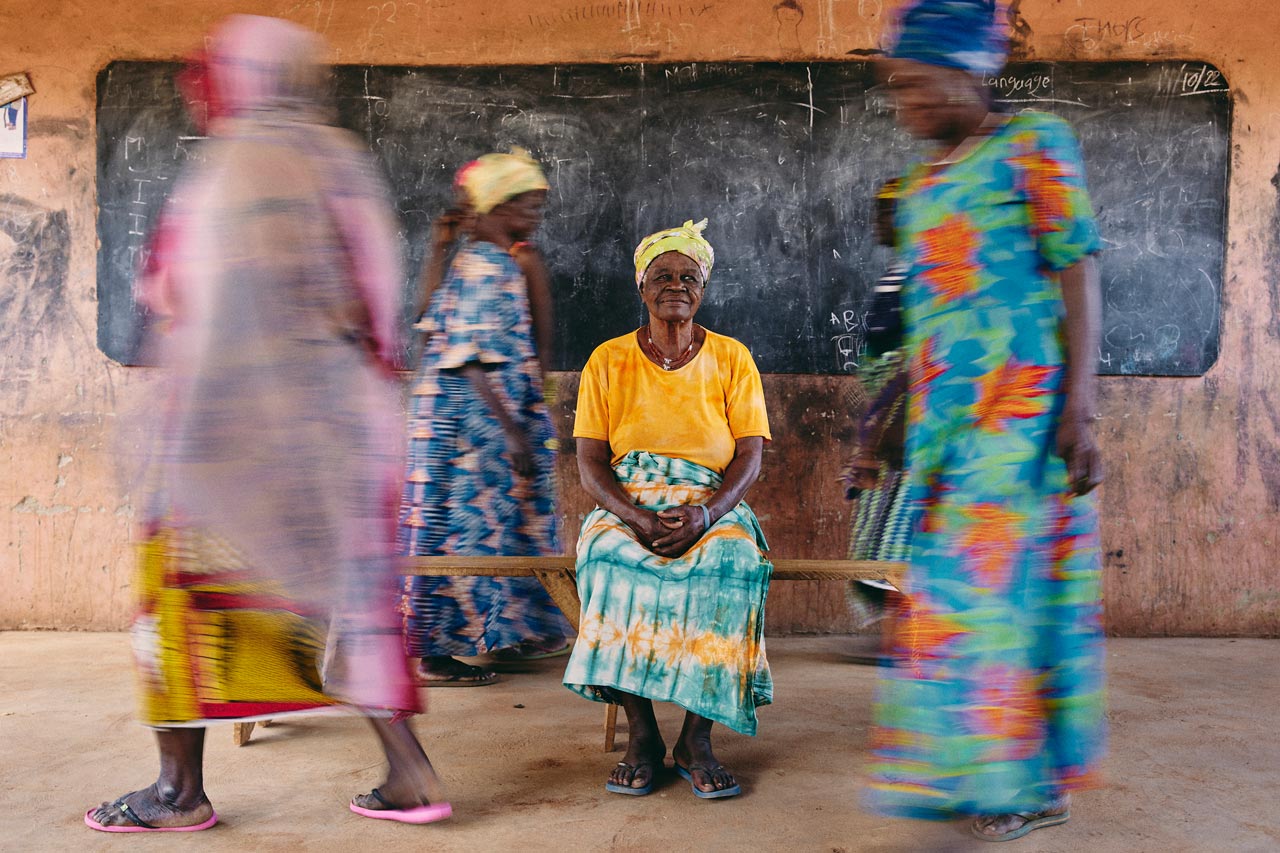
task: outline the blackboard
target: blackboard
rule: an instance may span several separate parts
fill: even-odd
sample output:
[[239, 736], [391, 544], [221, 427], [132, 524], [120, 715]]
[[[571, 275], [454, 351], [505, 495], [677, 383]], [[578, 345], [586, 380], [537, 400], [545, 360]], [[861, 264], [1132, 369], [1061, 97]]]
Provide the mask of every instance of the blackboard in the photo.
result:
[[[916, 144], [894, 128], [887, 100], [866, 62], [484, 67], [338, 66], [333, 73], [338, 120], [367, 139], [393, 184], [407, 258], [406, 307], [418, 278], [430, 221], [449, 202], [451, 174], [459, 165], [487, 151], [522, 144], [544, 163], [552, 185], [546, 222], [538, 236], [555, 279], [558, 369], [579, 370], [595, 345], [640, 323], [643, 315], [634, 289], [631, 251], [640, 236], [705, 215], [718, 260], [698, 321], [745, 341], [766, 373], [853, 373], [860, 356], [862, 299], [888, 261], [872, 243], [869, 200], [879, 182], [900, 172], [917, 152]], [[1225, 248], [1231, 99], [1225, 78], [1210, 65], [1178, 62], [1016, 63], [990, 84], [1008, 109], [1048, 109], [1069, 119], [1080, 136], [1107, 250], [1101, 257], [1104, 302], [1099, 371], [1111, 374], [1198, 375], [1216, 360]], [[97, 94], [99, 346], [117, 362], [137, 363], [141, 317], [131, 298], [131, 284], [153, 221], [183, 162], [200, 156], [200, 141], [188, 125], [172, 83], [176, 64], [117, 60], [99, 73]]]

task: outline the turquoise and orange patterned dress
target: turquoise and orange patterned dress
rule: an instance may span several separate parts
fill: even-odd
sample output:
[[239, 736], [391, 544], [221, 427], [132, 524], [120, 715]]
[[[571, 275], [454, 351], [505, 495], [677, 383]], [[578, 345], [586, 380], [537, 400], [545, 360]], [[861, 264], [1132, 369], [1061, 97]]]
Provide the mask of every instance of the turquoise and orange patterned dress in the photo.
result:
[[[509, 253], [490, 243], [475, 241], [458, 253], [421, 326], [431, 334], [411, 389], [407, 470], [399, 517], [398, 545], [401, 556], [552, 556], [558, 554], [554, 486], [554, 431], [545, 402], [533, 339], [525, 278]], [[410, 656], [476, 655], [529, 641], [551, 645], [563, 642], [570, 627], [536, 578], [406, 577], [401, 604]], [[483, 365], [499, 398], [524, 429], [533, 450], [536, 473], [531, 477], [518, 476], [510, 464], [502, 424], [459, 369], [472, 361]]]
[[[655, 555], [620, 517], [598, 506], [584, 518], [577, 546], [577, 584], [582, 605], [579, 636], [562, 680], [567, 688], [592, 701], [617, 702], [618, 692], [669, 703], [747, 735], [757, 733], [757, 708], [773, 701], [773, 685], [764, 643], [765, 604], [772, 571], [763, 530], [745, 500], [719, 518], [686, 553], [672, 558]], [[647, 359], [634, 332], [600, 344], [583, 369], [576, 406], [574, 438], [609, 442], [616, 482], [633, 503], [652, 511], [707, 503], [720, 489], [740, 438], [771, 439], [762, 381], [748, 348], [734, 339], [707, 330], [703, 347], [688, 364], [668, 372]]]
[[896, 217], [898, 240], [910, 269], [904, 306], [911, 374], [906, 455], [914, 533], [906, 590], [909, 602], [896, 632], [896, 666], [882, 670], [876, 705], [869, 800], [878, 811], [924, 818], [1039, 810], [1056, 795], [1093, 783], [1105, 745], [1103, 652], [1098, 525], [1094, 498], [1070, 498], [1065, 462], [1055, 454], [1055, 434], [1064, 400], [1064, 306], [1057, 274], [1101, 248], [1077, 144], [1068, 124], [1049, 114], [1028, 111], [1010, 119], [967, 158], [936, 173], [921, 165], [907, 174]]

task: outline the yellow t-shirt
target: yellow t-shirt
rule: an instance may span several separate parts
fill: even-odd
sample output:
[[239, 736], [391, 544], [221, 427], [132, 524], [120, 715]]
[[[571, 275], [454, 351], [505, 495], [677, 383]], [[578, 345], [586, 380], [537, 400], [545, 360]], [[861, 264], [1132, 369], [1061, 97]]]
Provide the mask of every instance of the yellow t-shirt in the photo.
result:
[[737, 340], [708, 331], [702, 348], [689, 363], [672, 372], [664, 370], [644, 356], [633, 332], [602, 343], [590, 357], [581, 375], [573, 436], [610, 442], [614, 465], [633, 450], [689, 460], [723, 474], [734, 456], [736, 439], [755, 436], [771, 440], [761, 379], [749, 350]]

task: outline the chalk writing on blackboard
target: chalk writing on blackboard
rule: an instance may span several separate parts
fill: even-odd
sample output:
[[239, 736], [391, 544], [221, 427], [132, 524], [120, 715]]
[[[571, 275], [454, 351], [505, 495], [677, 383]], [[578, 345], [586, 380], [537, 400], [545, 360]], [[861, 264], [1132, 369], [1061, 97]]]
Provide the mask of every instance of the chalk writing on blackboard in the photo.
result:
[[866, 351], [866, 323], [867, 313], [858, 309], [846, 308], [838, 313], [832, 312], [830, 316], [830, 325], [838, 331], [829, 338], [834, 346], [836, 372], [845, 373], [854, 372], [859, 368], [860, 362]]
[[[641, 319], [630, 273], [630, 252], [639, 236], [690, 218], [708, 217], [719, 260], [699, 320], [748, 344], [764, 373], [856, 373], [866, 346], [859, 311], [883, 266], [871, 234], [870, 205], [877, 185], [902, 171], [917, 154], [914, 142], [894, 127], [891, 108], [866, 62], [628, 64], [616, 66], [438, 67], [336, 66], [334, 76], [339, 121], [363, 136], [390, 176], [408, 260], [404, 294], [411, 303], [433, 216], [450, 203], [453, 170], [483, 152], [518, 143], [535, 153], [552, 175], [553, 192], [539, 238], [554, 278], [559, 369], [579, 369], [598, 342], [631, 329]], [[1009, 110], [1047, 109], [1065, 116], [1078, 132], [1106, 250], [1099, 258], [1104, 294], [1101, 372], [1195, 376], [1216, 360], [1225, 251], [1227, 178], [1230, 164], [1230, 86], [1218, 68], [1199, 62], [1020, 62], [986, 81]], [[130, 287], [156, 216], [178, 170], [200, 156], [201, 140], [188, 124], [173, 84], [173, 63], [113, 62], [98, 78], [99, 343], [105, 353], [126, 364], [136, 360], [140, 315]], [[408, 2], [369, 6], [380, 33], [410, 12]], [[1088, 33], [1127, 38], [1121, 26], [1089, 28]]]

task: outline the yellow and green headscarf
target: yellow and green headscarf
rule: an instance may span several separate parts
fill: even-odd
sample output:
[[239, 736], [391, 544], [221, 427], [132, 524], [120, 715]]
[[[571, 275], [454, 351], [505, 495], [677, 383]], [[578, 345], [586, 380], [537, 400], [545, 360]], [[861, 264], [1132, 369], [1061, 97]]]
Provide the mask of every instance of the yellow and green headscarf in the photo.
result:
[[549, 189], [549, 183], [536, 161], [523, 148], [513, 147], [510, 153], [492, 153], [484, 155], [466, 166], [458, 175], [458, 183], [463, 187], [477, 214], [486, 214], [502, 203], [526, 192]]
[[683, 254], [696, 262], [700, 268], [705, 284], [714, 264], [714, 251], [711, 245], [701, 236], [708, 223], [706, 218], [695, 224], [692, 220], [685, 221], [682, 226], [657, 232], [646, 237], [639, 243], [634, 254], [637, 287], [639, 287], [649, 266], [656, 258], [665, 253], [674, 251]]

